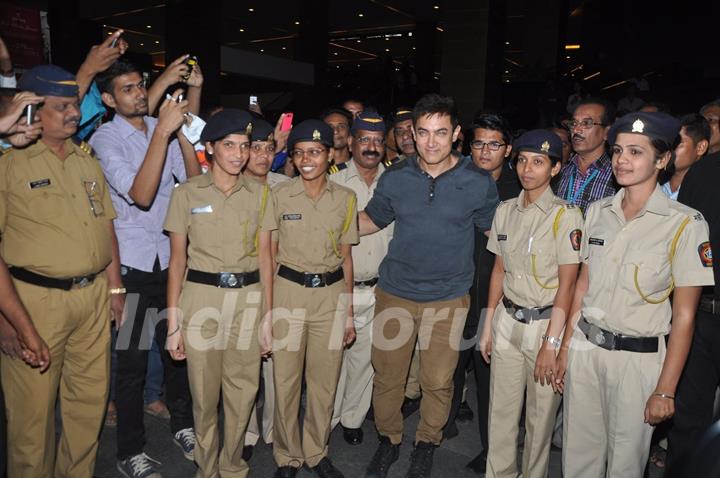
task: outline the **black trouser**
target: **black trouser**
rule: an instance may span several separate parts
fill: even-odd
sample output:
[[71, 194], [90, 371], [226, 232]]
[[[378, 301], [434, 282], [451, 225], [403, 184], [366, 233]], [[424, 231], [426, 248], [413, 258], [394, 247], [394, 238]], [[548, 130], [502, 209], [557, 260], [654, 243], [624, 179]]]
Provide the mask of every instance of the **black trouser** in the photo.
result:
[[676, 391], [674, 422], [668, 433], [667, 477], [683, 476], [682, 472], [703, 434], [713, 422], [715, 393], [720, 381], [720, 316], [698, 310], [696, 317], [695, 330], [689, 355]]
[[[115, 403], [117, 410], [117, 458], [121, 460], [143, 452], [145, 443], [144, 414], [144, 384], [148, 361], [148, 355], [153, 337], [159, 342], [165, 373], [166, 403], [171, 416], [170, 425], [173, 434], [180, 430], [193, 427], [192, 402], [189, 389], [186, 363], [173, 361], [165, 349], [167, 330], [167, 321], [163, 313], [166, 307], [167, 270], [161, 271], [157, 260], [154, 271], [150, 273], [123, 266], [123, 283], [127, 290], [127, 302], [128, 318], [119, 332], [116, 346], [117, 358], [116, 393]], [[133, 309], [134, 301], [138, 305]], [[164, 318], [158, 321], [158, 317]]]

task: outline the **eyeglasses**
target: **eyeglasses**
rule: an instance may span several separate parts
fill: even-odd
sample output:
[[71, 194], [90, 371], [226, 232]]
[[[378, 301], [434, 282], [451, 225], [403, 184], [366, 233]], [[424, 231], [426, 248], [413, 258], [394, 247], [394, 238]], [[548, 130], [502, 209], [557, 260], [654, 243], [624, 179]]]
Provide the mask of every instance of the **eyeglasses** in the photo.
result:
[[372, 137], [364, 136], [362, 137], [354, 139], [360, 144], [366, 146], [370, 144], [371, 143], [376, 146], [380, 146], [384, 145], [385, 141], [386, 140], [382, 137]]
[[327, 149], [321, 148], [315, 148], [306, 150], [297, 149], [290, 151], [290, 155], [293, 159], [298, 160], [303, 158], [303, 156], [307, 154], [310, 158], [314, 159], [320, 157], [323, 153], [327, 151]]
[[603, 123], [594, 122], [592, 118], [586, 118], [581, 121], [578, 121], [574, 119], [564, 121], [563, 125], [570, 130], [580, 127], [583, 129], [589, 129], [596, 125], [603, 126], [608, 126]]
[[501, 143], [496, 141], [486, 142], [479, 140], [475, 140], [470, 143], [472, 149], [478, 150], [482, 150], [486, 146], [491, 151], [498, 151], [501, 147], [506, 145], [506, 143]]
[[262, 144], [252, 144], [250, 147], [251, 151], [255, 153], [260, 153], [264, 152], [270, 154], [274, 154], [275, 152], [275, 148], [274, 144], [260, 145]]

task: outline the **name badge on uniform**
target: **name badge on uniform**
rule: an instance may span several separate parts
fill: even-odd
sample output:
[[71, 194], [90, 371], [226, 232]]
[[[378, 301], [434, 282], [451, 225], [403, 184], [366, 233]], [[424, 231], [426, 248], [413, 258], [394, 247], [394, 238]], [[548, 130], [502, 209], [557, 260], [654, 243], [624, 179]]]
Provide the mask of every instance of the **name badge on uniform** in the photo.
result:
[[507, 239], [507, 235], [505, 234], [498, 234], [497, 237], [497, 241], [506, 241]]
[[589, 244], [594, 245], [600, 246], [604, 246], [604, 240], [602, 239], [590, 237], [588, 240]]
[[44, 178], [46, 179], [42, 179], [29, 182], [29, 186], [31, 190], [34, 189], [50, 186], [51, 182], [49, 178]]
[[288, 220], [300, 220], [302, 219], [302, 215], [300, 214], [284, 214], [283, 213], [282, 218], [283, 221]]
[[213, 209], [211, 205], [205, 205], [207, 206], [200, 207], [196, 207], [191, 209], [191, 214], [201, 214], [212, 213]]

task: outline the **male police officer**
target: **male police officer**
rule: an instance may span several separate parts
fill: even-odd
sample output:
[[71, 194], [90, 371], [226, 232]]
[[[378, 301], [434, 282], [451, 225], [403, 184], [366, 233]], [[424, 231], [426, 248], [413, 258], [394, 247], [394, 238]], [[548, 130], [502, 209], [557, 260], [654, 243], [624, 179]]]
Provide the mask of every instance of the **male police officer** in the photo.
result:
[[[8, 419], [9, 477], [89, 477], [93, 474], [99, 434], [108, 394], [111, 296], [114, 314], [121, 314], [119, 260], [112, 221], [115, 214], [103, 173], [87, 144], [75, 144], [70, 140], [80, 119], [77, 82], [72, 74], [55, 66], [43, 65], [26, 72], [21, 81], [21, 88], [46, 97], [38, 113], [43, 129], [40, 140], [25, 149], [11, 151], [0, 159], [0, 253], [9, 266], [15, 286], [41, 337], [48, 345], [52, 359], [50, 367], [42, 374], [19, 361], [3, 360], [1, 365]], [[59, 386], [63, 429], [55, 462], [55, 408]]]
[[[371, 361], [371, 322], [374, 316], [375, 300], [374, 294], [380, 263], [386, 254], [393, 229], [389, 227], [363, 238], [352, 250], [354, 261], [354, 316], [357, 337], [355, 343], [344, 352], [343, 362], [334, 405], [333, 427], [339, 422], [343, 428], [344, 439], [352, 446], [363, 442], [362, 424], [371, 404], [373, 373]], [[353, 158], [347, 164], [347, 168], [330, 176], [331, 180], [355, 191], [358, 199], [358, 208], [363, 209], [369, 201], [386, 167], [381, 163], [385, 152], [385, 122], [376, 112], [365, 111], [359, 114], [352, 124], [350, 142]]]

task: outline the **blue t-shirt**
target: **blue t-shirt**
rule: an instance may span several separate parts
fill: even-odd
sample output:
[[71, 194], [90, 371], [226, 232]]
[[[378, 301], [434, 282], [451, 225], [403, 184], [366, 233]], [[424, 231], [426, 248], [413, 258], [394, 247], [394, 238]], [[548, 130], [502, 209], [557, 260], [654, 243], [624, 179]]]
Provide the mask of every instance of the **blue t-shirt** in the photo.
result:
[[475, 227], [482, 231], [489, 230], [499, 201], [495, 183], [487, 172], [475, 166], [469, 158], [460, 158], [456, 166], [434, 179], [419, 167], [416, 156], [391, 166], [380, 178], [376, 189], [365, 211], [376, 225], [382, 228], [395, 221], [394, 235], [389, 245], [389, 251], [380, 266], [379, 285], [384, 291], [402, 298], [418, 302], [426, 302], [452, 299], [467, 294], [472, 284], [474, 269], [473, 256]]

